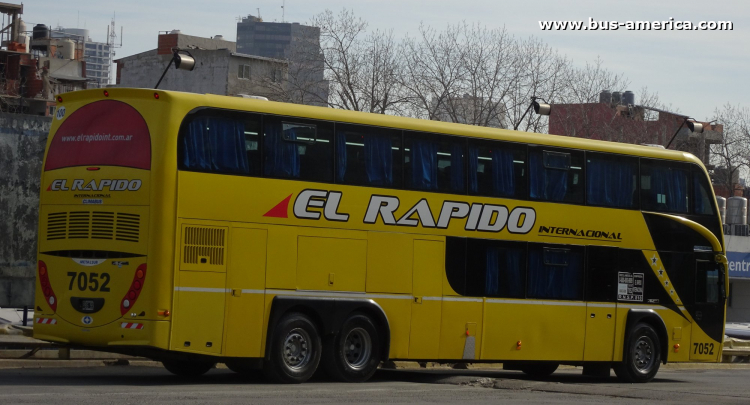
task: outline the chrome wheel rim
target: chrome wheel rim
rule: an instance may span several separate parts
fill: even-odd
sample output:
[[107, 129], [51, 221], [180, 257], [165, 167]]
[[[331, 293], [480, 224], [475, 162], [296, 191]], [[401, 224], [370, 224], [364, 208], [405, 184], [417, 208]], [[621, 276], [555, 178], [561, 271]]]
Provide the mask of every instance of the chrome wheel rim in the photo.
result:
[[362, 328], [355, 328], [350, 330], [344, 341], [343, 352], [344, 358], [348, 366], [353, 369], [358, 370], [364, 368], [369, 362], [372, 350], [372, 345], [369, 333]]
[[643, 374], [648, 374], [653, 368], [655, 361], [655, 355], [654, 344], [651, 338], [644, 336], [640, 336], [636, 342], [633, 354], [633, 363], [637, 371]]
[[304, 330], [300, 328], [295, 328], [288, 333], [285, 339], [283, 347], [283, 356], [285, 364], [292, 370], [298, 370], [305, 367], [310, 362], [312, 353], [310, 348], [311, 342], [310, 335]]

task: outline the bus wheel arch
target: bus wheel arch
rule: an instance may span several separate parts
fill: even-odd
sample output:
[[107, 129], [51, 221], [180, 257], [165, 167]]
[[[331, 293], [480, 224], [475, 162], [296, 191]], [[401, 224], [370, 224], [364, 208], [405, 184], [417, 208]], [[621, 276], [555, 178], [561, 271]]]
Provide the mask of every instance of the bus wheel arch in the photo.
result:
[[388, 361], [390, 346], [390, 326], [386, 315], [382, 308], [373, 300], [365, 298], [361, 299], [318, 297], [306, 297], [277, 295], [273, 300], [268, 325], [266, 341], [265, 359], [269, 361], [271, 341], [276, 324], [287, 314], [293, 312], [305, 314], [315, 323], [322, 339], [335, 335], [349, 318], [352, 314], [360, 313], [369, 317], [375, 325], [380, 343], [380, 361]]
[[[640, 323], [645, 323], [652, 327], [656, 333], [659, 340], [659, 346], [661, 354], [661, 362], [667, 365], [669, 352], [669, 336], [667, 332], [666, 324], [658, 313], [651, 309], [631, 309], [628, 311], [625, 332], [626, 341], [632, 330]], [[626, 349], [624, 346], [622, 356], [624, 356]]]

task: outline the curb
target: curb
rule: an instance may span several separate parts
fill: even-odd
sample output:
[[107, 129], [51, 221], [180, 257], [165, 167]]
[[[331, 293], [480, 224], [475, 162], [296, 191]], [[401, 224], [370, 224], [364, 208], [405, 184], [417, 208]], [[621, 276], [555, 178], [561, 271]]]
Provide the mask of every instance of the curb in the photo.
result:
[[46, 360], [30, 359], [26, 360], [10, 359], [0, 359], [0, 369], [30, 369], [53, 368], [75, 368], [90, 367], [119, 366], [134, 366], [161, 367], [162, 363], [149, 360], [58, 360]]

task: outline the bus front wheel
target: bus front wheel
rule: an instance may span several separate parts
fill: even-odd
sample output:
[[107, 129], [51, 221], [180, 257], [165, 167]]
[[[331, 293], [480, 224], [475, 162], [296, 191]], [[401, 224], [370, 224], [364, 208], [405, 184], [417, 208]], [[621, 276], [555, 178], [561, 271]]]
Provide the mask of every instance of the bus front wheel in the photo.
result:
[[298, 313], [292, 313], [283, 317], [275, 327], [270, 343], [269, 361], [264, 362], [264, 371], [266, 375], [276, 382], [285, 383], [301, 383], [307, 381], [315, 372], [320, 361], [322, 345], [318, 331], [315, 325], [306, 315]]
[[204, 374], [214, 367], [216, 363], [206, 362], [197, 362], [177, 360], [164, 360], [162, 363], [166, 370], [173, 374], [183, 377], [196, 377]]
[[326, 372], [332, 377], [337, 380], [349, 382], [363, 382], [369, 379], [375, 373], [380, 362], [381, 354], [381, 344], [375, 325], [369, 317], [363, 314], [354, 314], [345, 321], [340, 331], [325, 341], [323, 364]]
[[659, 337], [656, 332], [650, 325], [643, 323], [639, 323], [633, 328], [628, 337], [623, 357], [623, 361], [614, 365], [614, 369], [615, 373], [619, 379], [626, 382], [643, 383], [650, 381], [654, 378], [659, 369], [661, 361], [660, 357], [661, 353]]

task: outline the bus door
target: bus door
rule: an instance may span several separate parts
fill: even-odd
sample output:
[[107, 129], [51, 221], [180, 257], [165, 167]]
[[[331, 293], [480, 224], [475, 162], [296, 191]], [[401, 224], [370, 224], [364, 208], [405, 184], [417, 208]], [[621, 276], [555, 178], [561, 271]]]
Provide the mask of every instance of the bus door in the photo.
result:
[[691, 328], [690, 360], [716, 360], [720, 352], [719, 347], [722, 343], [724, 321], [724, 306], [725, 292], [723, 264], [715, 262], [712, 253], [697, 253], [695, 263], [695, 294], [691, 309], [690, 304], [686, 305], [690, 311], [698, 327]]
[[591, 246], [587, 248], [587, 260], [585, 296], [587, 309], [586, 314], [586, 328], [584, 352], [584, 361], [612, 361], [615, 337], [616, 321], [616, 305], [618, 290], [618, 274], [621, 269], [621, 254], [620, 249], [612, 247]]
[[409, 359], [437, 359], [439, 355], [439, 341], [441, 325], [442, 288], [445, 260], [445, 247], [443, 241], [421, 240], [414, 240], [413, 251], [413, 294], [409, 348]]

